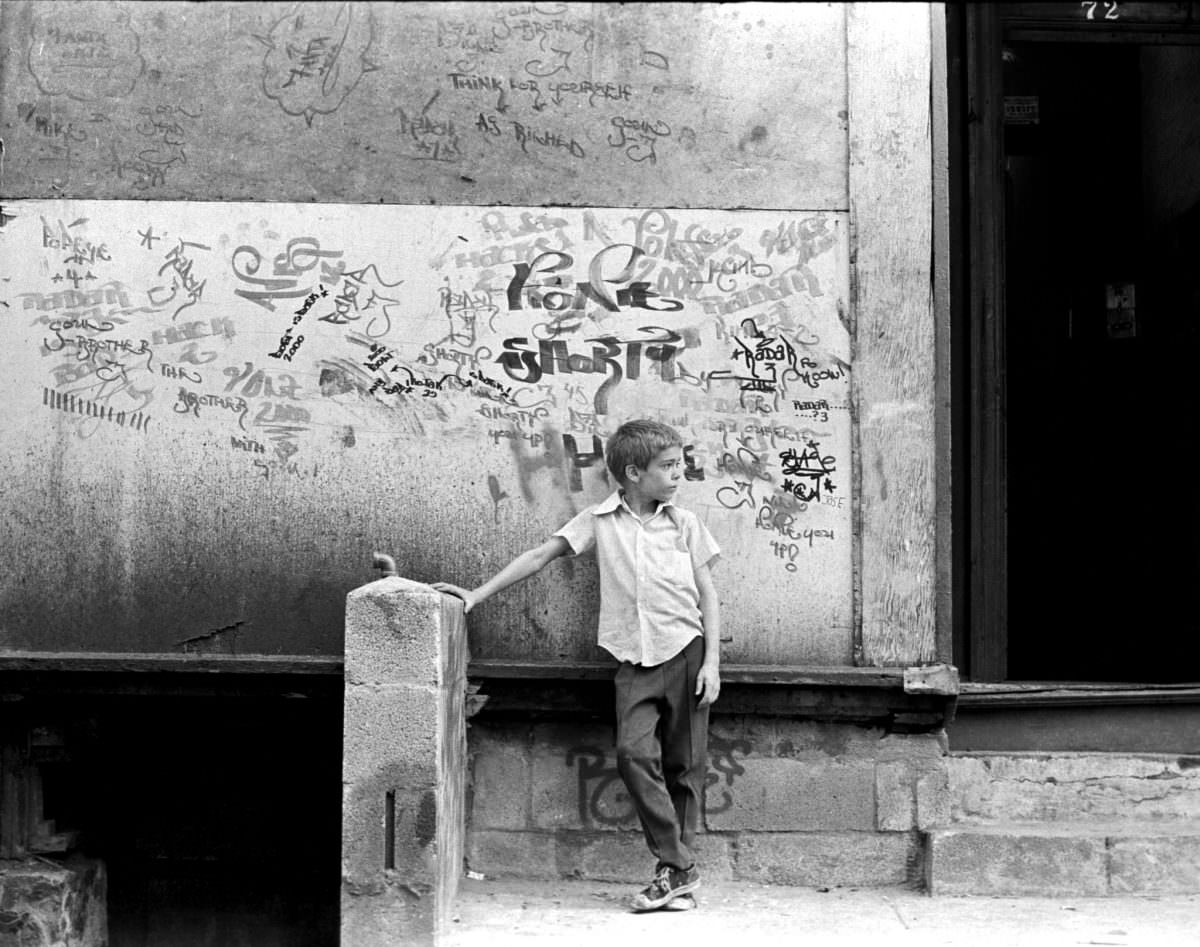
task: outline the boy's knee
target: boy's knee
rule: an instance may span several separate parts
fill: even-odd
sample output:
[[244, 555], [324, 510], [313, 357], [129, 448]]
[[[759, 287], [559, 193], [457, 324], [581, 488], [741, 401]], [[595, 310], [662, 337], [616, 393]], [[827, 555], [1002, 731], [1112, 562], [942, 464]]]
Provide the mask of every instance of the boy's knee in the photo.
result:
[[624, 772], [632, 768], [647, 770], [654, 770], [661, 765], [657, 756], [647, 753], [645, 748], [636, 744], [617, 745], [616, 758], [618, 770]]

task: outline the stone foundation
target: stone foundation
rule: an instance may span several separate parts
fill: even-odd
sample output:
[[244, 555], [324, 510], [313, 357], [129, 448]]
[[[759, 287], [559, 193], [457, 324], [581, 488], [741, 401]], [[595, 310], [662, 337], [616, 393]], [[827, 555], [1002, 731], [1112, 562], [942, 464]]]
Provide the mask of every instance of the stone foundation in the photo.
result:
[[[702, 867], [709, 878], [811, 886], [918, 885], [922, 879], [922, 829], [936, 817], [941, 796], [928, 788], [945, 784], [945, 745], [939, 734], [889, 734], [881, 728], [746, 716], [714, 717], [710, 732], [710, 756], [703, 829], [698, 845]], [[573, 877], [637, 883], [645, 881], [654, 867], [631, 804], [616, 769], [612, 726], [583, 723], [539, 723], [491, 722], [475, 717], [469, 731], [471, 766], [467, 852], [468, 867], [491, 877]]]

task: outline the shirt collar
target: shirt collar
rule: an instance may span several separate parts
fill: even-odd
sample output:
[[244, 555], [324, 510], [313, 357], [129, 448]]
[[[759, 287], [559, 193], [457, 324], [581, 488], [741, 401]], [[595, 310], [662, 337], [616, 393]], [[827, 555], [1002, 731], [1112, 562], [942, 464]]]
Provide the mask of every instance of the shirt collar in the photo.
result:
[[[592, 514], [597, 516], [615, 512], [622, 507], [633, 516], [632, 510], [625, 501], [623, 491], [618, 489], [596, 505]], [[661, 512], [666, 512], [674, 523], [673, 507], [673, 501], [668, 500], [660, 503], [651, 518]]]

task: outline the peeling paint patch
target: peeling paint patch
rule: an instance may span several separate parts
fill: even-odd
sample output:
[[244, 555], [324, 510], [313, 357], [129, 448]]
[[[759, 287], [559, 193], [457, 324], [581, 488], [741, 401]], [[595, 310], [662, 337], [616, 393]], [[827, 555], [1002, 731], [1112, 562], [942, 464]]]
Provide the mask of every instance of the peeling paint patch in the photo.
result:
[[236, 632], [247, 622], [242, 619], [231, 624], [180, 640], [175, 643], [177, 647], [182, 647], [187, 652], [198, 650], [207, 645], [214, 644], [224, 635], [229, 635], [231, 650], [236, 642]]

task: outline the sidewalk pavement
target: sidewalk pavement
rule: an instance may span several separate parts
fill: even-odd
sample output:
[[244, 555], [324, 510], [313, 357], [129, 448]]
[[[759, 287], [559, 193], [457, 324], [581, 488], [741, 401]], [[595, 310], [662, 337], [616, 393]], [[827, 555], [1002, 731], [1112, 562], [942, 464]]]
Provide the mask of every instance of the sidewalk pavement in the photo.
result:
[[495, 947], [553, 945], [576, 947], [668, 947], [669, 942], [692, 947], [757, 947], [774, 944], [906, 947], [967, 944], [971, 947], [1074, 947], [1078, 945], [1112, 945], [1116, 947], [1200, 947], [1200, 895], [1087, 898], [934, 898], [907, 888], [857, 889], [818, 889], [760, 885], [741, 882], [712, 882], [697, 892], [697, 909], [634, 914], [625, 907], [636, 886], [584, 881], [462, 880], [456, 907], [457, 919], [439, 942], [439, 947]]

